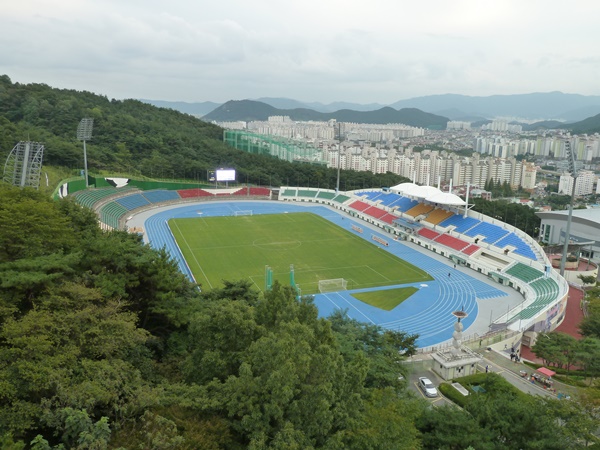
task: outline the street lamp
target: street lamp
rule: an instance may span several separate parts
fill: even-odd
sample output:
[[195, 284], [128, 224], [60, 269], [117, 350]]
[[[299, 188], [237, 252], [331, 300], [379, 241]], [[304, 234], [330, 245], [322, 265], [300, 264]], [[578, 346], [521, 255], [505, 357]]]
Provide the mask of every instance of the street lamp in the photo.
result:
[[93, 124], [93, 118], [83, 118], [80, 122], [77, 129], [77, 140], [83, 141], [84, 163], [85, 186], [88, 187], [88, 173], [87, 160], [86, 145], [86, 141], [91, 140], [92, 136]]

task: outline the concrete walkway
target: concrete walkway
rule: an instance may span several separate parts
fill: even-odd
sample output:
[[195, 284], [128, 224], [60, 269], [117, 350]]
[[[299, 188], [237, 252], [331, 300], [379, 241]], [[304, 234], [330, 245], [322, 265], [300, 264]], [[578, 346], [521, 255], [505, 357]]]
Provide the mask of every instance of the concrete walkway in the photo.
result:
[[520, 371], [526, 371], [530, 376], [534, 369], [520, 362], [516, 363], [495, 350], [487, 350], [483, 349], [478, 351], [484, 358], [479, 368], [484, 373], [486, 365], [490, 365], [490, 371], [497, 373], [505, 378], [508, 382], [522, 391], [530, 394], [556, 398], [560, 394], [573, 396], [577, 392], [577, 388], [554, 380], [554, 387], [556, 393], [543, 388], [540, 383], [533, 383], [521, 375]]

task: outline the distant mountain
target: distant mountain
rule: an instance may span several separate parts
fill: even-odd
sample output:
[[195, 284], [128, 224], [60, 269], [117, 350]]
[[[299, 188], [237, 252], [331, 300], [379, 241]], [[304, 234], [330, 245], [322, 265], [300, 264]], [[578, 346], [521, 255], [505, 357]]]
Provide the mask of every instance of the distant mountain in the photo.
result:
[[254, 100], [265, 103], [279, 109], [290, 109], [305, 108], [325, 113], [334, 112], [343, 109], [349, 109], [359, 111], [373, 111], [379, 109], [387, 105], [376, 104], [378, 103], [363, 104], [344, 102], [334, 102], [329, 104], [325, 104], [318, 102], [301, 102], [296, 100], [284, 98], [271, 98], [267, 97]]
[[306, 108], [286, 109], [278, 109], [266, 103], [248, 100], [229, 101], [203, 117], [203, 120], [220, 122], [227, 121], [265, 121], [270, 116], [289, 116], [292, 120], [303, 121], [313, 120], [318, 121], [326, 121], [332, 119], [339, 121], [376, 124], [401, 123], [412, 126], [434, 129], [445, 129], [448, 118], [424, 112], [414, 108], [405, 108], [401, 110], [396, 110], [390, 107], [386, 107], [373, 111], [357, 111], [345, 109], [329, 113], [323, 113]]
[[596, 114], [600, 112], [600, 96], [585, 96], [577, 94], [567, 94], [559, 92], [509, 95], [497, 95], [481, 97], [452, 94], [434, 95], [402, 100], [391, 104], [390, 106], [397, 109], [410, 107], [433, 113], [450, 109], [457, 109], [471, 115], [489, 118], [500, 117], [518, 117], [532, 119], [539, 119], [539, 118], [575, 121], [589, 117], [590, 113]]
[[471, 115], [464, 112], [456, 108], [451, 108], [443, 110], [437, 111], [432, 111], [432, 113], [441, 116], [448, 117], [450, 120], [468, 122], [475, 122], [484, 120], [488, 120], [484, 117], [475, 115]]
[[196, 116], [203, 116], [220, 106], [221, 104], [207, 101], [205, 102], [191, 103], [179, 101], [176, 102], [157, 100], [140, 99], [140, 101], [156, 106], [175, 110], [184, 113]]
[[549, 120], [547, 121], [541, 121], [528, 124], [522, 123], [522, 127], [523, 131], [534, 131], [544, 129], [553, 129], [562, 128], [562, 129], [566, 128], [565, 122], [558, 121], [554, 120]]
[[600, 133], [600, 114], [594, 115], [596, 116], [586, 118], [586, 119], [579, 122], [569, 124], [567, 128], [574, 134], [589, 134]]

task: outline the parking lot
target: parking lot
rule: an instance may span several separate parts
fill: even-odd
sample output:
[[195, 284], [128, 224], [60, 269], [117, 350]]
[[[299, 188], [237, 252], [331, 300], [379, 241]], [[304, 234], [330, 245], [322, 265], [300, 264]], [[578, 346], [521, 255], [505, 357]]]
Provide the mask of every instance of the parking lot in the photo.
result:
[[428, 377], [436, 388], [441, 384], [443, 380], [431, 370], [415, 370], [410, 372], [408, 378], [408, 389], [427, 401], [437, 407], [447, 405], [451, 405], [452, 403], [445, 399], [438, 390], [438, 396], [434, 398], [426, 396], [423, 391], [419, 388], [418, 383], [419, 377]]

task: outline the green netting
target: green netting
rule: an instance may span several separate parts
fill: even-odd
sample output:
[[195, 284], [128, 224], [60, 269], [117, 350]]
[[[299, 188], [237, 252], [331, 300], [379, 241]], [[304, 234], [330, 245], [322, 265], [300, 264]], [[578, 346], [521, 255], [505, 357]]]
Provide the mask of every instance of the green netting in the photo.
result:
[[240, 130], [224, 130], [224, 142], [229, 145], [237, 149], [253, 154], [270, 155], [286, 161], [308, 163], [312, 164], [327, 165], [326, 161], [322, 160], [322, 151], [306, 142], [297, 141], [278, 136], [264, 135], [256, 134]]

